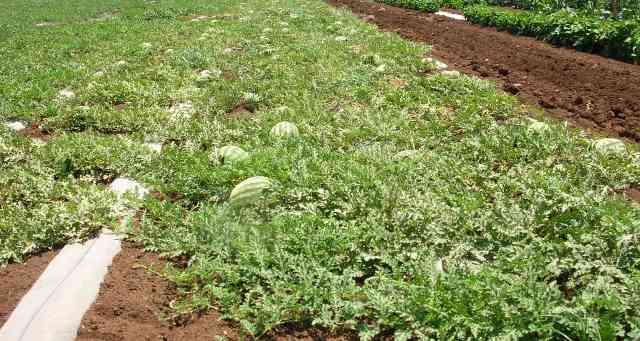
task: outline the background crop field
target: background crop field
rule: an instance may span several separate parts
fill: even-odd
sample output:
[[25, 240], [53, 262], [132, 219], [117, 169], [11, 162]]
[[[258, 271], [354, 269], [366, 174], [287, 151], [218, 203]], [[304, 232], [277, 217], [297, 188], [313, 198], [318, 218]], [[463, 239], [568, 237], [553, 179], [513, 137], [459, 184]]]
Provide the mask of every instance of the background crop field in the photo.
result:
[[[543, 129], [532, 129], [516, 99], [498, 92], [493, 84], [468, 77], [438, 76], [422, 59], [429, 48], [377, 30], [351, 14], [315, 0], [179, 1], [11, 1], [0, 3], [0, 27], [0, 119], [38, 123], [53, 136], [43, 147], [0, 127], [0, 263], [19, 261], [33, 252], [87, 237], [103, 227], [116, 227], [111, 198], [103, 184], [119, 175], [133, 178], [174, 200], [162, 200], [162, 195], [147, 197], [136, 221], [124, 231], [150, 251], [188, 262], [166, 273], [186, 295], [176, 308], [180, 312], [218, 307], [249, 335], [262, 336], [285, 324], [326, 327], [340, 332], [355, 331], [364, 339], [385, 335], [397, 338], [606, 339], [640, 337], [640, 208], [619, 193], [639, 183], [640, 168], [634, 147], [621, 154], [599, 153], [584, 135], [556, 122]], [[239, 208], [229, 204], [228, 197], [234, 185], [251, 176], [267, 176], [277, 183], [254, 205]], [[231, 164], [219, 162], [215, 150], [230, 143], [249, 151], [249, 161]], [[301, 135], [285, 140], [268, 135], [272, 125], [284, 120], [296, 123]], [[144, 144], [163, 142], [162, 153], [154, 153]]]

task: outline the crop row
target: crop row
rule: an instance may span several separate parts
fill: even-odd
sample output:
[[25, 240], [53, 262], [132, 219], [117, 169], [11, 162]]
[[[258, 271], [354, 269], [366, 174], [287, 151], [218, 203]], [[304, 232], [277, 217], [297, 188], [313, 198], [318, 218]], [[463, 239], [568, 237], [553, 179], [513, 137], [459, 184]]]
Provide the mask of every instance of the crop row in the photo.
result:
[[489, 6], [482, 0], [379, 0], [389, 5], [429, 12], [435, 12], [444, 7], [461, 9], [470, 22], [481, 25], [495, 27], [516, 34], [534, 37], [557, 45], [575, 48], [579, 50], [603, 55], [609, 57], [632, 62], [640, 62], [640, 20], [606, 20], [593, 16], [577, 14], [573, 12], [565, 10], [549, 14], [545, 14], [528, 11], [518, 11], [502, 10]]
[[567, 11], [561, 11], [550, 14], [542, 14], [525, 11], [516, 12], [510, 11], [503, 11], [484, 5], [465, 6], [464, 13], [468, 20], [474, 23], [486, 26], [490, 26], [516, 34], [530, 36], [562, 46], [572, 47], [584, 51], [601, 54], [610, 57], [628, 61], [640, 61], [640, 22], [632, 20], [619, 21], [615, 20], [603, 20], [595, 17], [578, 15]]
[[[610, 0], [486, 0], [486, 3], [491, 5], [506, 6], [529, 10], [548, 12], [553, 12], [564, 9], [571, 9], [582, 12], [599, 15], [603, 14], [610, 10]], [[629, 18], [640, 13], [640, 3], [636, 0], [620, 0], [620, 16]]]
[[[599, 16], [606, 14], [610, 9], [608, 0], [423, 0], [421, 1], [403, 1], [411, 3], [414, 2], [428, 3], [436, 5], [439, 3], [443, 6], [453, 8], [461, 9], [465, 6], [479, 4], [511, 7], [545, 13], [550, 13], [566, 9], [585, 14]], [[622, 18], [631, 18], [635, 16], [637, 19], [640, 14], [640, 2], [633, 0], [622, 0], [620, 3], [619, 16]]]

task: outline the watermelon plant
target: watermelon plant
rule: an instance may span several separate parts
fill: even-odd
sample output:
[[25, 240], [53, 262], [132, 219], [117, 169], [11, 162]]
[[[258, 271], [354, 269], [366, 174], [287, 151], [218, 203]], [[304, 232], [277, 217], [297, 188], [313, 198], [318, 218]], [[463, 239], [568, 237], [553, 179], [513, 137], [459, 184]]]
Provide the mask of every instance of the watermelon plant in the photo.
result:
[[4, 126], [0, 126], [0, 268], [10, 262], [21, 262], [32, 254], [53, 249], [68, 243], [82, 241], [93, 236], [104, 228], [114, 228], [116, 220], [112, 213], [112, 206], [115, 201], [115, 196], [103, 186], [97, 184], [89, 178], [78, 178], [70, 177], [56, 178], [55, 164], [43, 159], [37, 147], [24, 137], [18, 137], [7, 131]]

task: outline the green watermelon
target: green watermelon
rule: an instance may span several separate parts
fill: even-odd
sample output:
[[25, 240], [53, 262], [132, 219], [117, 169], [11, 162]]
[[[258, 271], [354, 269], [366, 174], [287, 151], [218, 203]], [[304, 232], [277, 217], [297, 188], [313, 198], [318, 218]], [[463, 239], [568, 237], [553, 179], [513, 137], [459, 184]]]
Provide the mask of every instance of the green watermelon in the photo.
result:
[[247, 160], [249, 158], [249, 154], [241, 148], [233, 145], [229, 145], [223, 147], [219, 149], [218, 154], [218, 158], [222, 163], [229, 162], [239, 162]]
[[442, 76], [453, 78], [462, 76], [461, 75], [461, 73], [459, 71], [455, 70], [444, 70], [440, 72]]
[[414, 158], [418, 156], [419, 152], [418, 150], [403, 150], [394, 155], [394, 159], [400, 160], [403, 159], [410, 159]]
[[259, 198], [262, 191], [269, 188], [273, 185], [273, 181], [266, 177], [260, 176], [256, 176], [245, 180], [238, 184], [232, 191], [230, 195], [230, 200], [231, 204], [238, 206], [243, 206], [255, 202]]
[[549, 125], [547, 123], [538, 121], [534, 119], [529, 119], [531, 123], [528, 127], [528, 130], [531, 131], [541, 133], [546, 131], [550, 129]]
[[299, 132], [297, 126], [293, 123], [285, 121], [277, 124], [272, 128], [270, 132], [272, 136], [283, 137], [294, 137], [299, 135]]
[[597, 151], [604, 154], [622, 154], [626, 152], [626, 145], [621, 141], [617, 139], [611, 138], [604, 138], [594, 142], [594, 146]]

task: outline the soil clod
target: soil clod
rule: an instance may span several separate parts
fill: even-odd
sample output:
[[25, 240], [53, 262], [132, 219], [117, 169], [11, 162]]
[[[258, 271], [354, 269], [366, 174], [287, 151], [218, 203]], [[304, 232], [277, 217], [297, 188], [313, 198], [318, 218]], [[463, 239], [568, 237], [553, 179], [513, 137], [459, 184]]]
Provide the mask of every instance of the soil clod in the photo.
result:
[[53, 137], [50, 131], [42, 129], [38, 123], [33, 123], [25, 128], [18, 131], [18, 134], [29, 137], [40, 141], [47, 142]]

